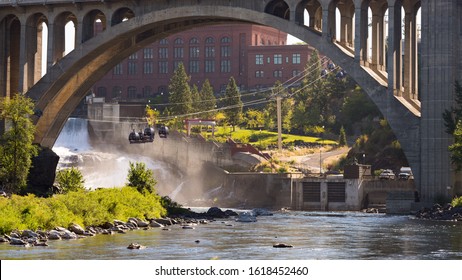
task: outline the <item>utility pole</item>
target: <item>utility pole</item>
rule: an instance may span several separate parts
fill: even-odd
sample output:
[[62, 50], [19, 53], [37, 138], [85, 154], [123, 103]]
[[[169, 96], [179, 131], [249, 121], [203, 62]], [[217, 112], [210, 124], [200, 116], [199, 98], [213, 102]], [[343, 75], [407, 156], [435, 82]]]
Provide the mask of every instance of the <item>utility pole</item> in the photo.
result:
[[277, 94], [276, 98], [277, 104], [277, 117], [278, 135], [278, 152], [281, 153], [282, 153], [282, 129], [281, 110], [281, 98], [280, 94]]

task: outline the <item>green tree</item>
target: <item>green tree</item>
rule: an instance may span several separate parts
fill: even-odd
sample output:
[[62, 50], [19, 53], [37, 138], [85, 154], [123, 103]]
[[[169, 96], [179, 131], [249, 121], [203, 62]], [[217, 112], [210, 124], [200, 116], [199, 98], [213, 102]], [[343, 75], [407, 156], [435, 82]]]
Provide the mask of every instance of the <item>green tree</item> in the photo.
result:
[[191, 94], [192, 106], [192, 111], [190, 112], [196, 113], [201, 111], [202, 109], [202, 103], [201, 96], [199, 92], [198, 87], [195, 85], [193, 85], [190, 90]]
[[215, 97], [213, 88], [210, 83], [208, 79], [206, 79], [203, 84], [200, 92], [201, 100], [201, 112], [205, 112], [202, 115], [203, 118], [212, 118], [215, 114], [215, 112], [211, 111], [216, 108], [216, 99]]
[[192, 112], [192, 99], [191, 92], [189, 84], [189, 78], [186, 73], [184, 67], [182, 63], [180, 63], [177, 68], [174, 72], [172, 76], [168, 87], [170, 96], [169, 97], [170, 108], [169, 110], [172, 115], [180, 115], [187, 114]]
[[456, 106], [444, 111], [443, 116], [444, 123], [446, 127], [446, 132], [449, 134], [453, 134], [455, 131], [458, 124], [462, 119], [462, 87], [458, 80], [455, 83], [455, 100]]
[[10, 98], [5, 98], [1, 103], [0, 111], [1, 113], [1, 119], [6, 121], [10, 128], [2, 135], [0, 143], [0, 180], [6, 190], [14, 193], [18, 193], [26, 187], [27, 183], [27, 178], [32, 162], [32, 158], [38, 154], [38, 148], [33, 143], [35, 128], [29, 117], [33, 112], [34, 105], [32, 100], [19, 93]]
[[71, 191], [84, 190], [84, 181], [82, 173], [76, 168], [72, 167], [66, 169], [60, 170], [57, 172], [55, 182], [57, 186], [61, 191], [63, 193], [67, 193]]
[[251, 109], [250, 109], [246, 111], [246, 117], [247, 127], [250, 128], [258, 128], [263, 126], [264, 122], [264, 120], [263, 113], [257, 110]]
[[339, 139], [338, 144], [339, 142], [339, 146], [345, 146], [347, 144], [346, 133], [344, 127], [342, 126], [340, 130]]
[[155, 191], [155, 186], [157, 182], [154, 178], [152, 170], [146, 168], [145, 164], [141, 162], [131, 163], [130, 161], [129, 166], [129, 170], [127, 179], [128, 183], [128, 186], [136, 188], [140, 193], [148, 192], [153, 194]]
[[227, 108], [225, 112], [226, 118], [228, 124], [232, 125], [234, 132], [235, 130], [235, 126], [239, 124], [242, 118], [243, 104], [241, 100], [241, 96], [237, 86], [234, 78], [231, 77], [227, 86], [225, 94], [225, 98], [224, 103], [226, 108]]

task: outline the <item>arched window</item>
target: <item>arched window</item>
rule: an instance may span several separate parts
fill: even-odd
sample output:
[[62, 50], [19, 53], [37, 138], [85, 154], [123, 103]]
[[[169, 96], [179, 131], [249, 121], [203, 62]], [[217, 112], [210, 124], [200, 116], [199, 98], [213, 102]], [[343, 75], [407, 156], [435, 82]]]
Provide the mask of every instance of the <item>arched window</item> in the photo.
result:
[[167, 45], [168, 44], [168, 40], [167, 39], [163, 39], [161, 40], [160, 41], [160, 45]]
[[184, 42], [182, 38], [177, 38], [176, 40], [175, 38], [174, 44], [176, 45], [180, 45], [184, 44]]
[[221, 43], [224, 44], [232, 42], [231, 41], [230, 37], [226, 36], [221, 38]]
[[195, 37], [194, 37], [190, 39], [189, 44], [191, 45], [195, 44], [199, 44], [199, 40]]
[[215, 43], [215, 39], [212, 37], [207, 37], [205, 41], [206, 44], [214, 44]]

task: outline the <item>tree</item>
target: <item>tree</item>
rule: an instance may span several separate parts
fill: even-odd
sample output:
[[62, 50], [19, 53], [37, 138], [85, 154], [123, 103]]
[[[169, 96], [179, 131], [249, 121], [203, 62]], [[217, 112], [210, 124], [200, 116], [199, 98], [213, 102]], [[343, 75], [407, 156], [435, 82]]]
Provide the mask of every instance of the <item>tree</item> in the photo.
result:
[[148, 192], [151, 193], [155, 192], [155, 186], [157, 183], [153, 176], [152, 170], [146, 168], [145, 164], [141, 162], [131, 163], [130, 161], [129, 166], [129, 170], [127, 179], [128, 181], [128, 186], [136, 188], [140, 193]]
[[28, 116], [33, 114], [34, 105], [32, 100], [19, 93], [10, 98], [6, 98], [2, 101], [0, 110], [1, 112], [1, 119], [5, 120], [10, 127], [3, 135], [0, 142], [0, 180], [6, 190], [14, 193], [18, 193], [27, 186], [27, 178], [32, 162], [32, 158], [38, 154], [38, 148], [33, 143], [35, 128]]
[[455, 131], [458, 124], [462, 119], [462, 88], [461, 84], [457, 81], [455, 83], [455, 100], [456, 106], [444, 111], [443, 116], [444, 123], [446, 127], [446, 132], [449, 134], [454, 134]]
[[197, 86], [195, 85], [193, 85], [190, 90], [191, 94], [192, 106], [192, 111], [190, 112], [195, 113], [199, 112], [203, 109], [201, 107], [202, 102], [200, 94]]
[[238, 125], [242, 118], [243, 104], [241, 100], [241, 96], [236, 84], [235, 79], [231, 77], [228, 84], [226, 89], [224, 102], [226, 109], [225, 113], [227, 122], [233, 127], [233, 131], [235, 131], [235, 126]]
[[170, 107], [170, 113], [173, 115], [180, 115], [187, 114], [192, 112], [192, 100], [190, 87], [188, 83], [189, 82], [189, 78], [186, 74], [184, 67], [182, 63], [180, 63], [172, 76], [168, 87], [170, 95], [169, 99]]
[[[288, 98], [288, 93], [280, 81], [276, 81], [274, 86], [273, 93], [282, 97], [281, 104], [282, 128], [287, 131], [290, 131], [292, 127], [292, 123], [293, 109], [294, 102], [292, 98]], [[277, 110], [276, 101], [267, 103], [266, 109], [268, 113], [268, 117], [273, 118], [268, 122], [265, 123], [269, 124], [268, 128], [273, 128], [275, 123], [277, 125]]]
[[263, 113], [257, 110], [249, 109], [248, 111], [247, 109], [246, 115], [247, 127], [250, 128], [258, 128], [264, 125]]
[[82, 173], [76, 168], [72, 167], [70, 168], [64, 169], [57, 172], [55, 181], [57, 185], [57, 186], [61, 191], [63, 193], [67, 193], [73, 191], [84, 190], [84, 181]]
[[339, 146], [345, 146], [347, 143], [346, 135], [344, 127], [342, 126], [340, 130], [339, 141]]
[[216, 109], [216, 100], [213, 89], [208, 79], [206, 79], [203, 84], [200, 92], [201, 100], [201, 112], [205, 112], [201, 115], [205, 118], [210, 118], [214, 116], [215, 114], [212, 110]]
[[454, 143], [448, 147], [451, 154], [451, 159], [452, 163], [456, 166], [456, 170], [458, 171], [462, 170], [462, 87], [457, 80], [455, 83], [455, 101], [456, 105], [449, 110], [444, 110], [443, 117], [444, 123], [446, 127], [446, 133], [454, 135]]

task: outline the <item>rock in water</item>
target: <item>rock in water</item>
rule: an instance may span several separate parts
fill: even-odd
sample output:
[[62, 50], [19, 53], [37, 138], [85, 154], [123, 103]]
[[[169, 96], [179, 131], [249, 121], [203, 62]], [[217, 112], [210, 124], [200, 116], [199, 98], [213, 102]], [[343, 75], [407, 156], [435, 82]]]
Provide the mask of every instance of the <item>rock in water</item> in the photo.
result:
[[137, 243], [132, 243], [128, 245], [127, 249], [144, 249], [147, 247], [142, 245], [141, 245]]
[[272, 246], [275, 248], [291, 248], [294, 246], [290, 244], [281, 243], [277, 243]]

